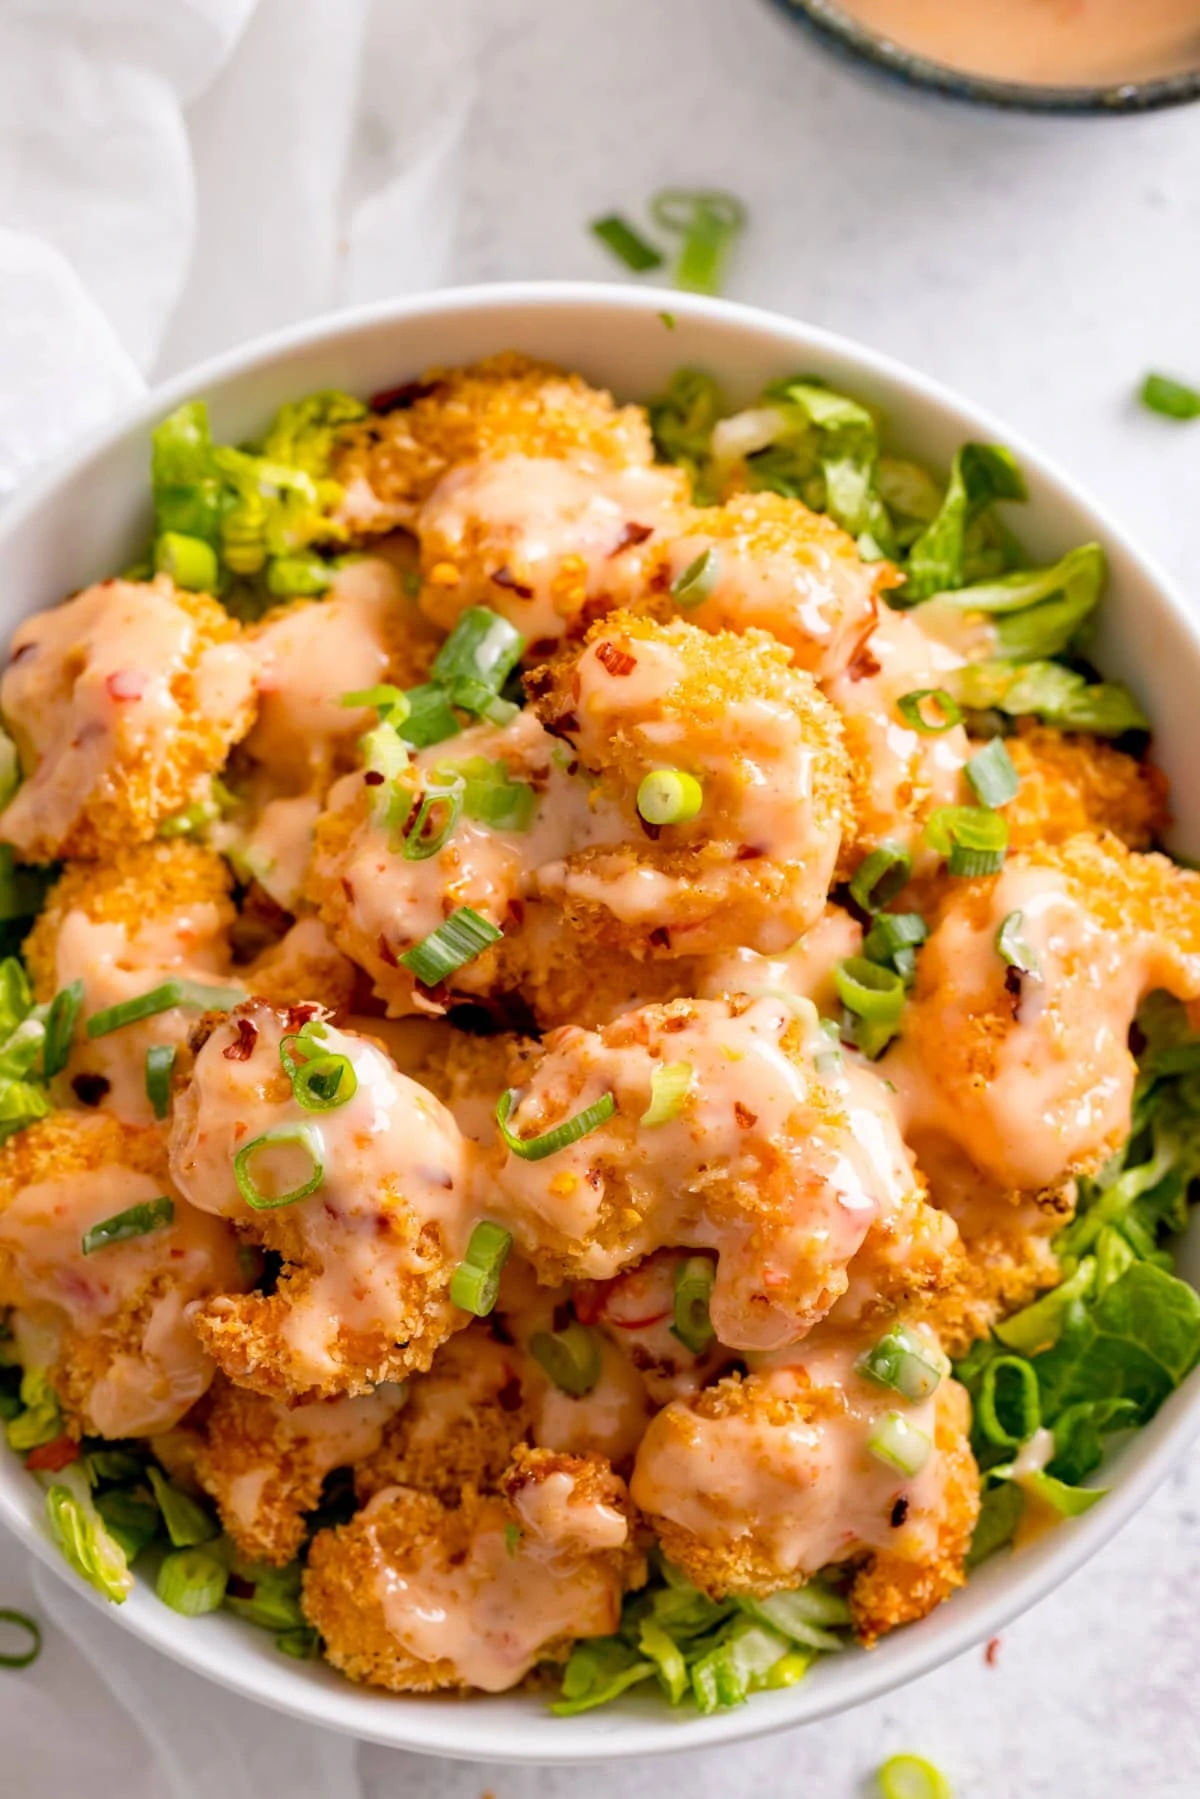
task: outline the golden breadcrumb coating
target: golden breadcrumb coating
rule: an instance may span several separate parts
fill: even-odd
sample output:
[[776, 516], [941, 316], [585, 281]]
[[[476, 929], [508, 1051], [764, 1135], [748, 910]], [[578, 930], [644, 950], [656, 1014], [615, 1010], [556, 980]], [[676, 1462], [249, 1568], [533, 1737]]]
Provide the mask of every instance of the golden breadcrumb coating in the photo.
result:
[[[237, 1291], [244, 1283], [232, 1230], [221, 1221], [196, 1212], [171, 1186], [162, 1131], [131, 1127], [109, 1117], [55, 1113], [10, 1137], [0, 1148], [0, 1306], [16, 1306], [33, 1324], [47, 1327], [58, 1347], [49, 1375], [72, 1433], [128, 1437], [170, 1428], [204, 1392], [215, 1371], [191, 1332], [185, 1306], [215, 1291]], [[137, 1237], [83, 1253], [82, 1238], [91, 1227], [165, 1194], [173, 1200], [173, 1221]]]
[[1150, 762], [1136, 760], [1103, 740], [1084, 734], [1069, 734], [1026, 720], [1017, 735], [1006, 742], [1022, 783], [1016, 797], [1004, 807], [1012, 849], [1062, 842], [1079, 833], [1113, 833], [1131, 849], [1145, 850], [1162, 835], [1169, 823], [1166, 776]]
[[455, 1508], [405, 1486], [385, 1488], [348, 1525], [317, 1533], [307, 1561], [302, 1596], [305, 1614], [322, 1635], [328, 1660], [353, 1680], [397, 1692], [512, 1688], [540, 1661], [564, 1658], [573, 1640], [610, 1634], [618, 1623], [622, 1593], [645, 1582], [645, 1558], [629, 1539], [630, 1509], [625, 1487], [601, 1460], [534, 1451], [518, 1457], [502, 1483], [506, 1496], [479, 1495], [467, 1489]]
[[292, 926], [278, 943], [267, 949], [237, 975], [252, 995], [276, 1007], [286, 1008], [317, 1002], [332, 1014], [342, 1014], [349, 1008], [355, 992], [357, 972], [353, 964], [335, 948], [319, 920], [305, 917]]
[[[148, 583], [103, 582], [24, 623], [13, 636], [13, 655], [0, 687], [6, 723], [19, 748], [26, 780], [0, 818], [0, 832], [29, 860], [104, 858], [153, 837], [164, 819], [190, 805], [254, 720], [253, 665], [242, 644], [242, 628], [214, 598], [175, 588], [165, 576]], [[132, 664], [104, 670], [127, 647]]]
[[614, 466], [650, 464], [654, 455], [646, 412], [640, 406], [616, 407], [610, 394], [590, 387], [578, 374], [568, 374], [514, 352], [505, 352], [467, 367], [429, 370], [398, 403], [340, 431], [330, 472], [347, 489], [338, 519], [354, 533], [367, 534], [412, 524], [420, 504], [448, 469], [478, 457], [512, 454], [552, 457], [586, 454]]

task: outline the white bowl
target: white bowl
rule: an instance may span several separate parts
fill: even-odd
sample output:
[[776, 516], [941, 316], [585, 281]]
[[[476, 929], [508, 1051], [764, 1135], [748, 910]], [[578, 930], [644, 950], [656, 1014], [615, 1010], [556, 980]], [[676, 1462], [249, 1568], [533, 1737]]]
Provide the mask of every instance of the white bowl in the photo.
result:
[[[228, 441], [252, 433], [282, 401], [328, 385], [368, 394], [416, 375], [433, 363], [455, 364], [511, 347], [557, 362], [633, 400], [653, 395], [680, 364], [700, 365], [718, 375], [734, 402], [748, 401], [770, 378], [807, 371], [884, 408], [895, 443], [941, 467], [965, 438], [1002, 441], [1017, 451], [1033, 496], [1020, 513], [1020, 534], [1046, 560], [1092, 537], [1106, 544], [1112, 569], [1096, 659], [1132, 685], [1155, 721], [1155, 754], [1172, 779], [1180, 847], [1200, 848], [1200, 717], [1200, 632], [1167, 581], [1070, 481], [999, 423], [926, 379], [851, 343], [781, 317], [721, 302], [629, 287], [527, 284], [440, 293], [353, 313], [279, 334], [191, 371], [148, 397], [87, 449], [29, 489], [0, 519], [1, 637], [24, 615], [130, 562], [149, 533], [148, 432], [163, 414], [194, 395], [208, 399], [216, 435]], [[755, 1737], [846, 1709], [909, 1681], [993, 1634], [1071, 1574], [1138, 1510], [1200, 1427], [1200, 1370], [1111, 1461], [1109, 1498], [1015, 1557], [1004, 1554], [977, 1572], [963, 1591], [921, 1623], [895, 1633], [869, 1653], [857, 1649], [823, 1661], [794, 1689], [757, 1695], [745, 1708], [708, 1718], [637, 1696], [575, 1719], [555, 1719], [537, 1694], [472, 1699], [397, 1697], [356, 1688], [322, 1664], [292, 1662], [275, 1651], [271, 1637], [222, 1614], [189, 1621], [163, 1606], [144, 1582], [111, 1617], [163, 1652], [204, 1675], [295, 1716], [398, 1747], [453, 1756], [547, 1763], [659, 1753]], [[45, 1534], [41, 1490], [15, 1457], [0, 1448], [0, 1518], [66, 1580], [76, 1581]], [[1200, 1228], [1194, 1225], [1182, 1250], [1181, 1271], [1200, 1287]]]

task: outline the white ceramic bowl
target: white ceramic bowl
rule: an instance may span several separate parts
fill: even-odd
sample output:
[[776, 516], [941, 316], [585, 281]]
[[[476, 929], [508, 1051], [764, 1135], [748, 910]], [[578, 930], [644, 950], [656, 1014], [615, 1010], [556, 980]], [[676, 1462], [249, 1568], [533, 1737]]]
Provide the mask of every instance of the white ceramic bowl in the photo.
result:
[[[454, 364], [513, 347], [556, 362], [631, 399], [650, 397], [682, 363], [714, 371], [735, 403], [748, 401], [770, 378], [807, 371], [884, 408], [894, 442], [941, 467], [965, 438], [1004, 441], [1020, 456], [1033, 498], [1020, 512], [1020, 532], [1032, 551], [1049, 560], [1076, 543], [1097, 537], [1109, 551], [1112, 575], [1096, 659], [1132, 685], [1156, 722], [1155, 754], [1172, 779], [1180, 848], [1200, 849], [1200, 716], [1200, 631], [1167, 581], [1071, 482], [1002, 425], [919, 375], [843, 340], [772, 314], [643, 288], [532, 284], [444, 292], [296, 328], [207, 364], [152, 394], [87, 449], [32, 487], [0, 519], [0, 639], [22, 616], [131, 561], [149, 531], [149, 429], [182, 400], [204, 396], [220, 439], [253, 433], [281, 401], [330, 384], [368, 394], [416, 375], [432, 363]], [[978, 1572], [964, 1590], [924, 1621], [888, 1637], [875, 1649], [826, 1658], [794, 1689], [757, 1695], [745, 1708], [708, 1718], [638, 1697], [571, 1720], [556, 1720], [536, 1694], [464, 1700], [390, 1696], [356, 1688], [323, 1665], [287, 1660], [267, 1636], [222, 1613], [192, 1621], [169, 1611], [143, 1583], [122, 1607], [106, 1607], [114, 1621], [199, 1673], [307, 1720], [404, 1748], [460, 1757], [555, 1762], [658, 1753], [754, 1737], [843, 1710], [906, 1682], [988, 1637], [1070, 1575], [1137, 1511], [1200, 1426], [1200, 1370], [1112, 1460], [1109, 1498], [1016, 1557], [1001, 1556]], [[0, 1518], [41, 1558], [74, 1582], [42, 1527], [42, 1490], [0, 1445]], [[1180, 1270], [1200, 1287], [1200, 1228], [1192, 1227]]]

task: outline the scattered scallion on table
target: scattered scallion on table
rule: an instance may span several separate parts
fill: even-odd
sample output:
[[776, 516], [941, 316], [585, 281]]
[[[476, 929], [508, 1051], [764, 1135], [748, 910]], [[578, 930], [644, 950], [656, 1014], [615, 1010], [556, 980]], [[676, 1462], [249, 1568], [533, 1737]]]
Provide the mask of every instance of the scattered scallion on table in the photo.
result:
[[630, 272], [641, 274], [662, 267], [664, 256], [620, 215], [613, 213], [592, 221], [590, 230]]
[[1162, 416], [1178, 421], [1189, 421], [1200, 417], [1200, 392], [1167, 376], [1153, 372], [1146, 375], [1139, 396], [1144, 407]]

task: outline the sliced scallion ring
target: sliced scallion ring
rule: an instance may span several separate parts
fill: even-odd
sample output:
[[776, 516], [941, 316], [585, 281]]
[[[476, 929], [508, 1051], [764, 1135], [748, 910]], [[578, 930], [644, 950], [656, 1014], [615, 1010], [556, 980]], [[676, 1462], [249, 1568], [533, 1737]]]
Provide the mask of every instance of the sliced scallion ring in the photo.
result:
[[920, 913], [907, 913], [881, 913], [875, 919], [863, 942], [863, 953], [868, 960], [893, 968], [907, 984], [911, 984], [916, 972], [916, 949], [925, 942], [929, 931]]
[[946, 860], [949, 874], [974, 879], [995, 874], [1002, 868], [1008, 843], [1008, 825], [1002, 813], [978, 807], [941, 807], [931, 813], [925, 827], [925, 839]]
[[666, 1123], [678, 1116], [684, 1105], [692, 1085], [694, 1073], [693, 1065], [685, 1061], [656, 1065], [652, 1072], [650, 1103], [639, 1121], [643, 1126], [652, 1127]]
[[404, 831], [402, 851], [403, 860], [416, 861], [428, 859], [440, 852], [454, 832], [462, 813], [464, 796], [464, 783], [457, 780], [445, 785], [427, 785], [414, 818]]
[[434, 931], [397, 959], [424, 985], [432, 988], [474, 959], [492, 944], [500, 940], [503, 932], [470, 907], [459, 907]]
[[867, 1448], [875, 1458], [903, 1475], [911, 1477], [917, 1475], [924, 1466], [933, 1448], [932, 1439], [897, 1411], [889, 1411], [877, 1420], [868, 1435]]
[[185, 1548], [176, 1550], [164, 1557], [156, 1579], [156, 1592], [159, 1599], [173, 1610], [185, 1616], [198, 1616], [217, 1611], [224, 1600], [229, 1574], [224, 1562], [214, 1553], [201, 1548]]
[[879, 1770], [877, 1778], [882, 1799], [953, 1799], [952, 1788], [939, 1769], [923, 1757], [910, 1754], [900, 1754], [890, 1758]]
[[600, 1099], [541, 1135], [525, 1140], [509, 1129], [508, 1121], [519, 1092], [511, 1087], [500, 1097], [495, 1114], [498, 1130], [509, 1151], [523, 1160], [532, 1161], [542, 1160], [579, 1140], [612, 1116], [616, 1109], [615, 1097], [611, 1092], [604, 1094]]
[[975, 1417], [981, 1431], [990, 1443], [1007, 1450], [1016, 1450], [1040, 1428], [1042, 1420], [1040, 1390], [1037, 1374], [1030, 1362], [1015, 1355], [1000, 1355], [990, 1362], [985, 1369], [975, 1400]]
[[617, 214], [610, 214], [592, 221], [590, 230], [632, 273], [644, 273], [662, 266], [664, 259], [660, 251], [646, 241], [627, 221]]
[[703, 803], [703, 789], [700, 782], [689, 773], [676, 769], [660, 769], [647, 774], [640, 782], [636, 798], [638, 812], [647, 823], [657, 826], [687, 823], [698, 814]]
[[856, 1364], [858, 1371], [872, 1380], [892, 1389], [914, 1403], [927, 1399], [936, 1391], [948, 1369], [928, 1346], [898, 1327], [889, 1332], [859, 1358]]
[[435, 658], [430, 671], [432, 682], [450, 691], [458, 681], [476, 680], [493, 695], [498, 695], [508, 676], [520, 660], [526, 640], [509, 620], [487, 607], [473, 606], [463, 612]]
[[174, 1202], [169, 1196], [161, 1196], [153, 1200], [140, 1203], [91, 1226], [82, 1236], [82, 1253], [86, 1256], [111, 1245], [122, 1243], [170, 1226], [174, 1223]]
[[140, 996], [96, 1012], [87, 1020], [86, 1029], [89, 1038], [94, 1039], [133, 1023], [177, 1007], [193, 1010], [229, 1010], [247, 998], [243, 988], [207, 986], [189, 980], [173, 979]]
[[860, 865], [850, 883], [850, 893], [862, 910], [870, 914], [877, 913], [894, 899], [907, 883], [912, 871], [912, 861], [907, 851], [898, 844], [884, 843], [869, 853]]
[[572, 1320], [563, 1330], [534, 1333], [529, 1342], [530, 1352], [557, 1388], [573, 1397], [583, 1397], [595, 1387], [601, 1372], [601, 1357], [598, 1339], [594, 1333], [576, 1320]]
[[996, 809], [1006, 804], [1016, 796], [1020, 785], [1020, 777], [1002, 737], [994, 737], [968, 760], [964, 771], [982, 807]]
[[[243, 1146], [234, 1157], [234, 1178], [244, 1200], [253, 1210], [269, 1210], [295, 1203], [313, 1194], [324, 1181], [324, 1142], [318, 1127], [305, 1123], [274, 1126]], [[303, 1149], [311, 1160], [311, 1172], [301, 1184], [278, 1195], [267, 1194], [255, 1181], [250, 1165], [252, 1159], [264, 1150], [289, 1147]]]
[[455, 1270], [451, 1279], [449, 1292], [452, 1304], [479, 1317], [487, 1316], [494, 1308], [498, 1297], [501, 1272], [512, 1247], [513, 1238], [509, 1231], [489, 1221], [482, 1221], [473, 1227], [464, 1257]]
[[927, 735], [940, 735], [960, 724], [963, 716], [961, 708], [951, 694], [943, 688], [911, 690], [896, 701], [896, 710], [905, 723], [920, 733]]
[[703, 1355], [716, 1339], [710, 1316], [711, 1296], [715, 1278], [714, 1264], [708, 1256], [694, 1256], [680, 1262], [675, 1269], [672, 1332], [695, 1355]]
[[903, 980], [893, 971], [860, 956], [845, 959], [835, 965], [834, 978], [839, 997], [849, 1011], [874, 1023], [894, 1025], [902, 1015], [906, 998]]
[[43, 1642], [41, 1626], [36, 1619], [13, 1608], [0, 1608], [0, 1626], [8, 1626], [25, 1633], [29, 1640], [29, 1647], [19, 1652], [0, 1652], [0, 1667], [19, 1669], [31, 1665], [41, 1653]]
[[675, 579], [670, 588], [671, 596], [681, 608], [688, 609], [698, 606], [711, 595], [720, 575], [720, 561], [716, 550], [710, 547], [700, 552], [682, 571]]
[[146, 1051], [145, 1074], [146, 1093], [156, 1118], [161, 1120], [166, 1117], [169, 1110], [171, 1083], [177, 1050], [175, 1045], [153, 1045]]
[[353, 1098], [358, 1088], [357, 1074], [348, 1055], [319, 1051], [308, 1059], [298, 1064], [291, 1076], [293, 1097], [304, 1109], [312, 1111], [329, 1111], [339, 1108]]
[[996, 948], [1006, 965], [1025, 975], [1039, 977], [1041, 972], [1040, 961], [1036, 952], [1029, 944], [1024, 935], [1024, 913], [1018, 909], [1008, 914], [999, 926], [996, 937]]
[[211, 545], [202, 539], [178, 532], [166, 531], [154, 541], [153, 556], [155, 573], [167, 575], [179, 589], [210, 593], [214, 592], [219, 580], [219, 572], [217, 556]]

